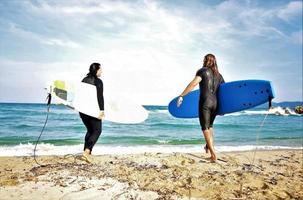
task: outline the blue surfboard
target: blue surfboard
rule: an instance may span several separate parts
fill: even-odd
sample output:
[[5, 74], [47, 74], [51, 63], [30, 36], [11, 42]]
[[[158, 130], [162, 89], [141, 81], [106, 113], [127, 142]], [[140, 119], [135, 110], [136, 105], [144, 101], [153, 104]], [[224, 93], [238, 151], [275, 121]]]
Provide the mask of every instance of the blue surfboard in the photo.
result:
[[[231, 113], [249, 109], [267, 102], [275, 97], [275, 94], [272, 85], [270, 81], [262, 80], [241, 80], [239, 81], [235, 81], [222, 84], [219, 86], [218, 97], [218, 113], [219, 115]], [[168, 108], [171, 115], [178, 118], [194, 118], [198, 117], [198, 110], [200, 90], [195, 90], [183, 97], [183, 102], [180, 107], [177, 107], [177, 101], [178, 97], [174, 98], [169, 104]]]

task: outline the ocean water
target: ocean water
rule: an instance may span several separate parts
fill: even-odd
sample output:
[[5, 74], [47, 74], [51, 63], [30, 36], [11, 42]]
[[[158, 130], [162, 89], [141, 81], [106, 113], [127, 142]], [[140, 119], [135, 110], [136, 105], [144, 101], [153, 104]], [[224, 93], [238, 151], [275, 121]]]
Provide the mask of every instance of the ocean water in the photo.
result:
[[[103, 131], [93, 151], [94, 154], [119, 154], [151, 152], [201, 152], [205, 143], [199, 124], [198, 119], [178, 119], [171, 116], [168, 111], [166, 106], [144, 106], [148, 111], [149, 115], [148, 119], [143, 123], [134, 125], [128, 124], [119, 124], [106, 121], [103, 122]], [[267, 110], [254, 109], [216, 117], [215, 126], [215, 147], [217, 151], [232, 151], [251, 150], [255, 148], [262, 149], [275, 149], [288, 148], [302, 149], [303, 137], [303, 117], [299, 115], [291, 115], [283, 116], [272, 114], [267, 114]], [[46, 119], [46, 104], [28, 104], [0, 103], [0, 156], [18, 155], [32, 155], [34, 146]], [[78, 113], [62, 105], [51, 105], [48, 122], [37, 149], [37, 155], [63, 155], [69, 153], [80, 153], [83, 148], [83, 143], [86, 130], [79, 117]], [[264, 124], [261, 128], [261, 124], [265, 118]]]

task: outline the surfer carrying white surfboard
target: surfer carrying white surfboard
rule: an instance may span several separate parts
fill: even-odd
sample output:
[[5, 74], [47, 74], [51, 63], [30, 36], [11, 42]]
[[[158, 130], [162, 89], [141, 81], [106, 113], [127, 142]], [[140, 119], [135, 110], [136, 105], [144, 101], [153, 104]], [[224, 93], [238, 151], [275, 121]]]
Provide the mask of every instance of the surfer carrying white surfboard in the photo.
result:
[[[98, 118], [92, 117], [83, 113], [79, 112], [81, 118], [83, 122], [87, 129], [87, 132], [85, 138], [84, 150], [82, 156], [83, 160], [84, 160], [89, 163], [93, 162], [92, 161], [91, 154], [92, 150], [100, 135], [102, 131], [102, 120], [104, 117], [104, 106], [103, 87], [103, 83], [101, 79], [98, 78], [101, 76], [102, 70], [101, 65], [98, 63], [92, 63], [89, 68], [89, 72], [86, 77], [82, 80], [82, 82], [90, 84], [95, 85], [97, 90], [97, 96], [98, 104], [100, 109], [100, 113]], [[91, 102], [87, 102], [88, 104]]]
[[206, 143], [205, 149], [206, 153], [210, 152], [211, 156], [210, 159], [213, 163], [217, 160], [214, 148], [213, 134], [213, 124], [217, 113], [218, 103], [217, 96], [219, 85], [225, 82], [221, 74], [219, 73], [215, 56], [212, 54], [207, 54], [204, 58], [202, 68], [197, 71], [195, 77], [188, 85], [179, 97], [177, 103], [177, 107], [181, 106], [183, 99], [183, 97], [193, 90], [198, 83], [200, 89], [199, 106], [199, 120], [200, 124]]

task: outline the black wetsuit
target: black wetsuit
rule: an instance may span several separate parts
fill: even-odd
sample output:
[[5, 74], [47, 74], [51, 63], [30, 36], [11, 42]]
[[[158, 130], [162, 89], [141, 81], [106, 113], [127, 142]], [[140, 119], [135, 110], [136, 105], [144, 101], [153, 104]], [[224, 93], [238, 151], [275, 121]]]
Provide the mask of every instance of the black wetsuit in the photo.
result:
[[[85, 138], [84, 150], [89, 148], [91, 152], [93, 147], [94, 146], [98, 139], [102, 131], [102, 121], [96, 118], [87, 115], [80, 112], [80, 116], [83, 122], [87, 129], [87, 132]], [[90, 84], [95, 85], [97, 90], [97, 94], [98, 102], [100, 110], [104, 110], [104, 105], [103, 88], [103, 84], [102, 80], [96, 77], [92, 76], [86, 76], [82, 81], [82, 82]], [[88, 104], [91, 102], [87, 102]]]
[[211, 69], [207, 67], [203, 67], [197, 71], [196, 76], [200, 76], [202, 79], [200, 83], [199, 84], [200, 89], [199, 108], [199, 119], [202, 130], [210, 129], [213, 125], [213, 123], [217, 114], [217, 109], [218, 103], [217, 98], [217, 94], [220, 83], [224, 83], [224, 80], [221, 74], [215, 75]]

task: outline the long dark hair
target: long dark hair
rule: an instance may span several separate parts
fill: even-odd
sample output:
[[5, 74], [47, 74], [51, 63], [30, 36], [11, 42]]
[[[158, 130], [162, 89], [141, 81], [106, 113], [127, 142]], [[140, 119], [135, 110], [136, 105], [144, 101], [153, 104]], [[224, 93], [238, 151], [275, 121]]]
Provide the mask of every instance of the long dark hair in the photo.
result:
[[98, 63], [92, 63], [90, 66], [89, 71], [90, 72], [86, 75], [89, 76], [97, 77], [97, 75], [96, 75], [98, 70], [99, 70], [101, 65]]
[[219, 75], [218, 66], [217, 67], [216, 57], [212, 54], [209, 54], [205, 55], [203, 62], [203, 67], [207, 67], [211, 69], [215, 75]]

